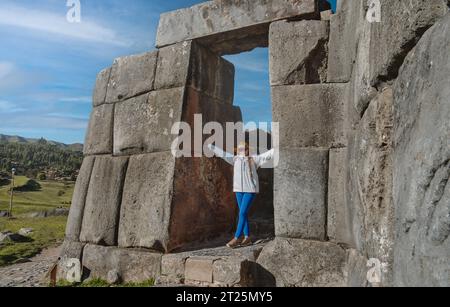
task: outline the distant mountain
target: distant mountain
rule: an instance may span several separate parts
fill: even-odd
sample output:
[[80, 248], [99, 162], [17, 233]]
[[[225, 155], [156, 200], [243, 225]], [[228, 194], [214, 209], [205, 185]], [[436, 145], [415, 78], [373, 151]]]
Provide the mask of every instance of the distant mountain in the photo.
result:
[[12, 168], [15, 168], [18, 175], [24, 175], [30, 178], [49, 179], [75, 179], [80, 168], [83, 158], [83, 144], [71, 144], [69, 145], [58, 142], [50, 141], [43, 139], [31, 139], [18, 136], [10, 136], [0, 134], [0, 179], [6, 179], [5, 175], [9, 174]]
[[69, 150], [77, 152], [82, 152], [83, 150], [83, 144], [78, 143], [72, 144], [66, 144], [54, 141], [47, 140], [43, 139], [39, 139], [27, 138], [19, 136], [12, 136], [0, 134], [0, 142], [16, 143], [25, 144], [35, 144], [44, 140], [50, 145], [55, 145], [60, 148], [65, 150]]

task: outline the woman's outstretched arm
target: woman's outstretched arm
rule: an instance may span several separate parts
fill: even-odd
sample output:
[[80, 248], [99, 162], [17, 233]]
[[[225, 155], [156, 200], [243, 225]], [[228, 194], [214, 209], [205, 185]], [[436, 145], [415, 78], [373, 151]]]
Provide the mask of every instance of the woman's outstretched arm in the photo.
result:
[[259, 155], [254, 158], [256, 164], [258, 168], [269, 162], [273, 160], [275, 151], [275, 149], [273, 149], [271, 150], [266, 152], [266, 153]]
[[211, 144], [209, 144], [208, 147], [210, 150], [214, 152], [215, 156], [221, 158], [231, 165], [234, 165], [234, 155], [231, 154], [226, 152], [219, 148]]

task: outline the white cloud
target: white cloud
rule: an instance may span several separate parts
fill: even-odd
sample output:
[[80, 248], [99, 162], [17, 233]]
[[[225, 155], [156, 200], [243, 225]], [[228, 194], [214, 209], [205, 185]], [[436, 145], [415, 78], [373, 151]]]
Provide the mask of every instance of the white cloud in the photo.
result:
[[81, 96], [79, 97], [64, 97], [58, 100], [61, 102], [74, 103], [91, 103], [92, 99], [90, 96]]
[[10, 91], [21, 89], [25, 87], [29, 88], [37, 84], [42, 81], [43, 77], [39, 75], [22, 71], [14, 63], [10, 62], [0, 62], [0, 91], [3, 95]]
[[71, 38], [90, 42], [103, 43], [120, 46], [129, 46], [129, 43], [118, 37], [117, 33], [112, 29], [105, 27], [94, 22], [84, 20], [80, 23], [69, 23], [64, 14], [58, 14], [40, 10], [28, 9], [13, 5], [0, 5], [0, 24], [8, 26], [18, 27], [34, 31], [38, 31], [53, 34], [60, 35]]
[[23, 128], [35, 130], [46, 129], [52, 128], [62, 130], [60, 129], [80, 130], [84, 131], [87, 127], [88, 123], [87, 119], [68, 116], [64, 116], [63, 114], [51, 114], [33, 115], [23, 114], [23, 113], [16, 116], [7, 116], [3, 117], [0, 113], [0, 129], [4, 129], [13, 127], [15, 129], [23, 129]]
[[13, 72], [15, 67], [13, 63], [9, 62], [0, 62], [0, 81], [6, 77]]
[[257, 91], [259, 92], [268, 90], [269, 86], [269, 84], [266, 84], [262, 82], [259, 83], [247, 82], [240, 85], [241, 90], [250, 91]]
[[21, 112], [25, 111], [25, 109], [20, 107], [13, 103], [8, 101], [2, 100], [0, 100], [0, 113], [5, 114], [9, 114], [14, 113]]
[[226, 56], [225, 58], [233, 63], [238, 69], [245, 70], [250, 72], [263, 73], [268, 74], [268, 58], [260, 54], [261, 53], [252, 52], [250, 53], [244, 53], [236, 55]]

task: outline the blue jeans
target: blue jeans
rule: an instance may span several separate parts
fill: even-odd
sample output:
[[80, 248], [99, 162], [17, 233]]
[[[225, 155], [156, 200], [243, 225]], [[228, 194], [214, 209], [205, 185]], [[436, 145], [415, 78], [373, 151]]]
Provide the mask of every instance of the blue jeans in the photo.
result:
[[252, 203], [256, 196], [256, 194], [254, 193], [236, 193], [236, 197], [239, 208], [239, 220], [236, 233], [235, 234], [235, 238], [239, 238], [244, 234], [247, 238], [249, 235], [249, 230], [248, 213]]

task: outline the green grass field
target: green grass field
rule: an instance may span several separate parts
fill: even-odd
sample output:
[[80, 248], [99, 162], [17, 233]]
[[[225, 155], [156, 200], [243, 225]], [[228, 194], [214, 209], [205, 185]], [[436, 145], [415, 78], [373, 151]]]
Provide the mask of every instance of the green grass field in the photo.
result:
[[[0, 266], [8, 265], [24, 258], [29, 258], [37, 254], [43, 249], [58, 244], [63, 240], [67, 217], [31, 218], [27, 217], [29, 213], [50, 210], [59, 207], [65, 207], [69, 209], [74, 187], [74, 182], [37, 181], [41, 187], [39, 191], [18, 192], [14, 191], [13, 213], [14, 219], [0, 218], [0, 231], [8, 230], [14, 232], [16, 232], [22, 228], [33, 228], [34, 231], [29, 242], [19, 243], [9, 243], [0, 247]], [[2, 186], [0, 189], [0, 211], [9, 209], [10, 190], [10, 186]], [[18, 187], [25, 185], [29, 179], [25, 177], [16, 176], [15, 186]]]
[[[70, 203], [72, 198], [74, 186], [73, 182], [38, 181], [36, 181], [42, 186], [40, 191], [21, 192], [15, 191], [14, 194], [14, 200], [13, 215], [23, 215], [24, 213], [49, 210], [59, 206], [64, 207], [70, 207]], [[0, 210], [6, 210], [9, 208], [10, 190], [10, 186], [2, 186], [0, 189]], [[19, 187], [25, 185], [29, 179], [22, 176], [17, 176], [15, 180], [15, 187]]]

